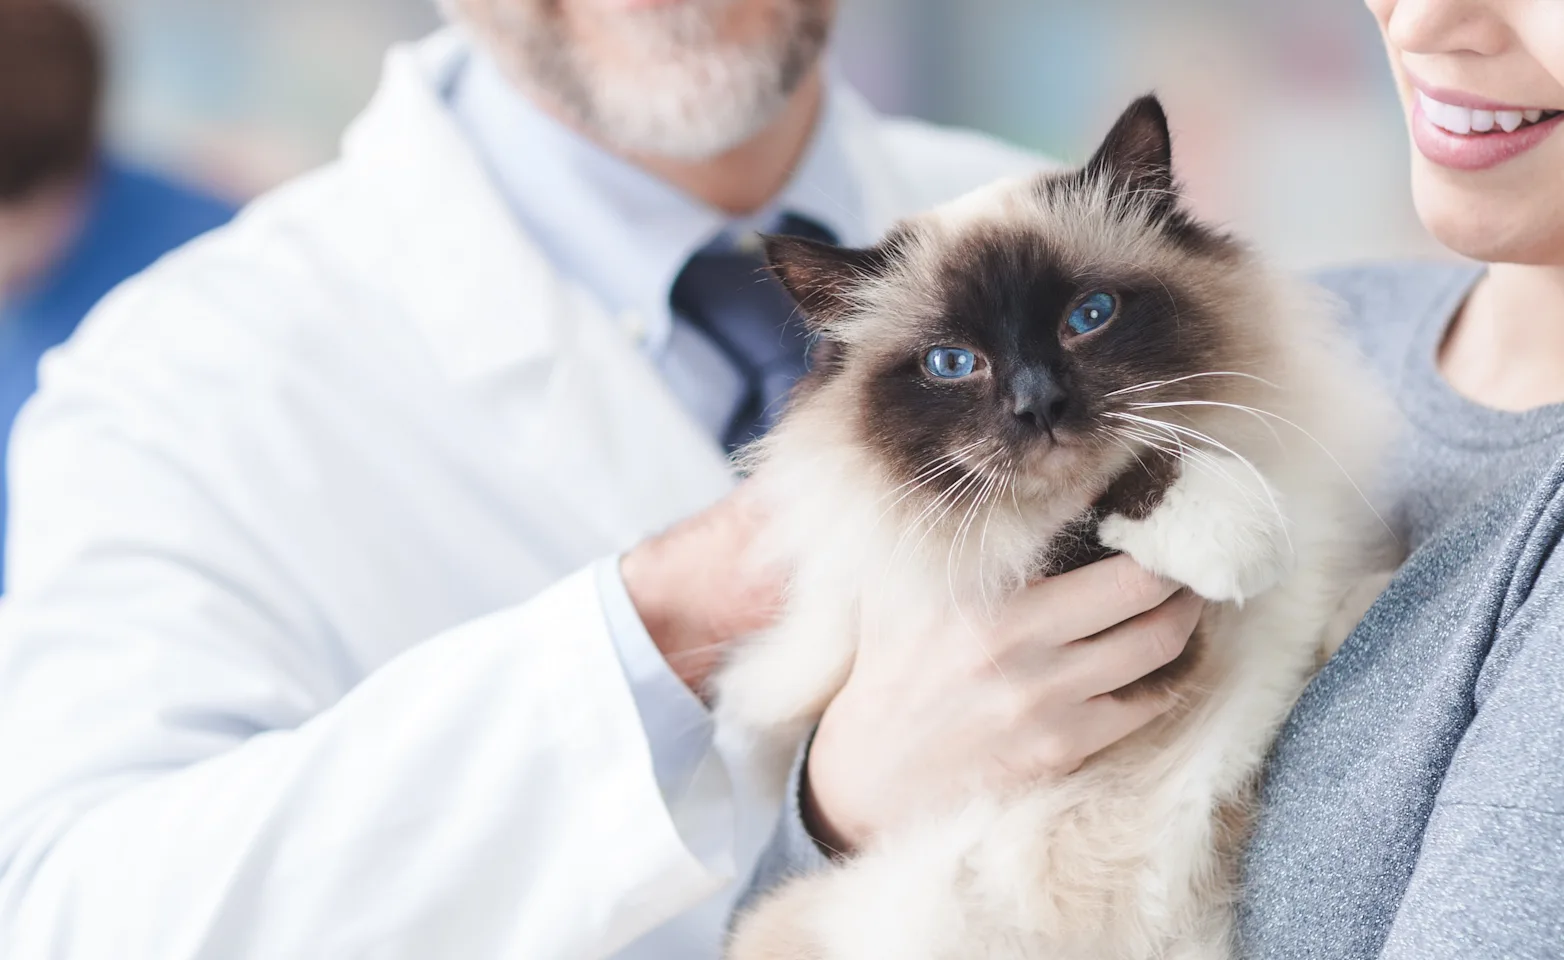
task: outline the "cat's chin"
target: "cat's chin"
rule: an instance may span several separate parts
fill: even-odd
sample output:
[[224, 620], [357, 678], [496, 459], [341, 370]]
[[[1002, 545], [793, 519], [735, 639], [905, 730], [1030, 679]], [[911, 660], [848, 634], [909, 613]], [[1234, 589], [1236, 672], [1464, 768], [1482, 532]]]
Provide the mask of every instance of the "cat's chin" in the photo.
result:
[[1055, 439], [1034, 441], [1019, 455], [1019, 464], [1024, 471], [1038, 476], [1055, 475], [1063, 478], [1096, 471], [1100, 466], [1101, 455], [1098, 450], [1070, 434], [1060, 433]]
[[1119, 465], [1103, 463], [1101, 452], [1066, 437], [1053, 442], [1037, 444], [1020, 456], [1017, 474], [1017, 485], [1020, 492], [1029, 497], [1055, 497], [1099, 491]]

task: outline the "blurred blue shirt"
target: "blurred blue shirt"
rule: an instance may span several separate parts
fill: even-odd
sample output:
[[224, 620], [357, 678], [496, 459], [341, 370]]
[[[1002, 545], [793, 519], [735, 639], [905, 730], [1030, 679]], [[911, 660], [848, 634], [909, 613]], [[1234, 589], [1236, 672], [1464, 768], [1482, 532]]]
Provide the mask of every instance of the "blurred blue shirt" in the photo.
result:
[[[193, 238], [228, 221], [236, 211], [230, 205], [108, 158], [100, 162], [85, 223], [63, 259], [17, 299], [0, 305], [0, 544], [4, 541], [6, 514], [6, 460], [11, 425], [22, 404], [36, 390], [38, 361], [46, 351], [66, 340], [89, 310], [117, 284], [149, 266], [163, 254]], [[0, 550], [0, 593], [4, 588], [3, 554]]]

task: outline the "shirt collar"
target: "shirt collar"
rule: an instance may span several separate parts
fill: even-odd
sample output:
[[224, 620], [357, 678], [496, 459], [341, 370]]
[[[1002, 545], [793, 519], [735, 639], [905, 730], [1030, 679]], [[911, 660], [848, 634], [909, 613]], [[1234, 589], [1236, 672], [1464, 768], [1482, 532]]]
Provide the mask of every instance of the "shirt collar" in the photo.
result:
[[665, 345], [673, 322], [668, 298], [676, 279], [691, 255], [714, 241], [772, 229], [785, 212], [803, 216], [828, 229], [845, 245], [870, 243], [861, 189], [847, 154], [837, 80], [829, 81], [816, 130], [791, 180], [771, 205], [751, 217], [732, 218], [612, 153], [554, 119], [516, 90], [488, 55], [474, 49], [454, 76], [447, 93], [448, 104], [519, 222], [561, 274], [595, 294], [609, 309], [640, 329], [649, 350]]

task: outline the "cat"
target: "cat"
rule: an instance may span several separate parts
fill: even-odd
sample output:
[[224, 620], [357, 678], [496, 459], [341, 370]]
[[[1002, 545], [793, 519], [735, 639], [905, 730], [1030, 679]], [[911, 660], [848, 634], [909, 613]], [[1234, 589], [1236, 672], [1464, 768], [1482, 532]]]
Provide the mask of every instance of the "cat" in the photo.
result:
[[1191, 642], [1176, 662], [1116, 695], [1141, 696], [1151, 684], [1176, 694], [1177, 706], [1163, 719], [1098, 754], [1073, 775], [1006, 796], [982, 796], [885, 837], [829, 871], [792, 880], [735, 921], [729, 960], [1021, 960], [1214, 960], [1234, 956], [1233, 904], [1236, 869], [1262, 760], [1293, 702], [1382, 584], [1397, 550], [1365, 494], [1392, 424], [1385, 400], [1313, 291], [1266, 265], [1247, 245], [1189, 214], [1175, 182], [1168, 119], [1154, 95], [1130, 105], [1085, 167], [997, 183], [895, 226], [877, 246], [852, 250], [785, 236], [767, 240], [770, 262], [820, 339], [816, 362], [775, 429], [749, 452], [753, 485], [770, 512], [769, 542], [793, 572], [781, 621], [738, 647], [714, 681], [719, 724], [749, 731], [778, 790], [798, 746], [850, 672], [859, 630], [912, 631], [930, 623], [994, 617], [1005, 597], [1032, 580], [1120, 552], [1210, 601]]

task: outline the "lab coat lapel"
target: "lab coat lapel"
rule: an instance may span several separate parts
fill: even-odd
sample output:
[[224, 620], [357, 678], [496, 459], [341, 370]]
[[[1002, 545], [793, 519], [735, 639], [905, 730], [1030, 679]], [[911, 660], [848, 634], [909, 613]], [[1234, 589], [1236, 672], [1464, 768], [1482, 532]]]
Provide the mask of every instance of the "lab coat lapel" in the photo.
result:
[[709, 504], [730, 489], [734, 480], [725, 455], [678, 403], [631, 337], [588, 292], [561, 277], [509, 215], [506, 205], [437, 93], [464, 57], [465, 44], [452, 30], [414, 47], [392, 52], [376, 99], [347, 135], [343, 162], [354, 171], [364, 232], [354, 239], [355, 254], [396, 305], [409, 312], [447, 377], [476, 396], [508, 426], [517, 467], [539, 481], [600, 553], [617, 550]]
[[917, 214], [943, 198], [925, 197], [920, 185], [908, 180], [901, 159], [889, 154], [881, 129], [884, 122], [861, 96], [844, 84], [834, 90], [847, 162], [860, 188], [865, 230], [872, 242], [877, 241], [898, 221]]

